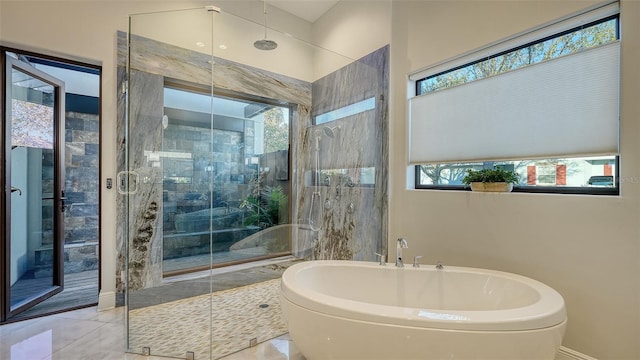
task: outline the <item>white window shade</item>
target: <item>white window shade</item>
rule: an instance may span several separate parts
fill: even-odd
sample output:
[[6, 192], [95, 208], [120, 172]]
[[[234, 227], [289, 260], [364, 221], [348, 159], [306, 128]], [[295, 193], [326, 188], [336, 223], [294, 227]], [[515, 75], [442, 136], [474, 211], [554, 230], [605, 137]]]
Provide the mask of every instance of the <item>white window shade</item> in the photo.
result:
[[413, 164], [544, 158], [556, 158], [565, 156], [610, 155], [618, 153], [619, 117], [619, 41], [606, 45], [451, 88], [415, 97], [409, 100], [409, 162]]

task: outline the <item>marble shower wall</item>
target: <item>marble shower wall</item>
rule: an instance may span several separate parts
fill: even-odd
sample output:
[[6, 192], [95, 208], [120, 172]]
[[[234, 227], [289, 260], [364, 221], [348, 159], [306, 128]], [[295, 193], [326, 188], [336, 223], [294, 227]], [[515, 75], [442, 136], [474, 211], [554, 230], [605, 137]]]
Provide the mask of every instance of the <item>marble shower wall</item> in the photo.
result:
[[[117, 287], [119, 293], [123, 294], [125, 263], [129, 268], [129, 290], [159, 286], [162, 281], [162, 197], [163, 177], [161, 168], [153, 167], [144, 151], [162, 151], [163, 86], [166, 79], [202, 86], [212, 86], [216, 89], [282, 101], [292, 105], [290, 176], [292, 180], [290, 212], [292, 223], [298, 224], [291, 233], [291, 247], [293, 255], [307, 258], [373, 260], [377, 252], [386, 247], [387, 221], [387, 149], [388, 50], [387, 46], [311, 84], [307, 82], [215, 57], [212, 71], [211, 56], [133, 35], [131, 39], [130, 77], [128, 86], [130, 106], [128, 168], [139, 173], [138, 191], [132, 195], [118, 197], [118, 224], [128, 224], [129, 239], [127, 259], [124, 244], [124, 226], [118, 226], [117, 233], [118, 262]], [[331, 179], [328, 186], [320, 186], [323, 215], [321, 231], [309, 231], [308, 220], [313, 181], [316, 134], [321, 134], [323, 126], [338, 127], [334, 138], [320, 137], [320, 169]], [[318, 126], [312, 123], [313, 116], [371, 97], [375, 97], [375, 109]], [[126, 156], [125, 121], [126, 101], [124, 93], [118, 92], [118, 171], [126, 170]], [[126, 78], [127, 38], [121, 31], [118, 35], [118, 89], [122, 89]], [[375, 168], [372, 178], [364, 185], [359, 171], [364, 168]], [[130, 216], [125, 219], [127, 200]], [[355, 186], [347, 186], [350, 178]]]
[[[130, 96], [129, 140], [129, 169], [139, 173], [138, 192], [128, 196], [129, 216], [126, 220], [127, 197], [123, 195], [118, 196], [118, 224], [128, 224], [129, 240], [128, 246], [129, 254], [128, 258], [124, 247], [125, 227], [119, 225], [116, 232], [118, 260], [117, 278], [118, 302], [123, 303], [125, 263], [129, 268], [128, 290], [134, 290], [158, 286], [162, 281], [162, 202], [163, 180], [162, 169], [153, 166], [144, 155], [144, 151], [160, 151], [162, 144], [163, 91], [165, 79], [201, 86], [213, 86], [216, 90], [234, 92], [264, 98], [276, 99], [290, 104], [293, 109], [292, 133], [297, 133], [297, 122], [308, 123], [311, 104], [311, 83], [219, 58], [214, 58], [213, 74], [211, 68], [211, 56], [133, 35], [130, 41], [131, 57], [128, 89]], [[126, 170], [127, 142], [125, 138], [126, 99], [124, 92], [118, 91], [118, 143], [117, 166], [119, 172]], [[127, 33], [118, 32], [118, 89], [122, 89], [126, 78], [127, 50]], [[292, 179], [295, 172], [297, 160], [293, 155], [291, 159]], [[291, 149], [296, 149], [296, 138], [291, 143]], [[295, 201], [290, 212], [296, 213]], [[295, 193], [295, 183], [292, 188]]]
[[[312, 113], [302, 121], [299, 128], [300, 146], [297, 153], [301, 168], [297, 175], [298, 191], [298, 223], [309, 224], [309, 213], [318, 205], [321, 210], [321, 224], [318, 231], [299, 233], [299, 243], [310, 245], [306, 256], [312, 259], [338, 259], [375, 260], [375, 253], [386, 252], [387, 225], [388, 133], [388, 71], [389, 45], [378, 50], [312, 83]], [[312, 121], [317, 116], [369, 98], [375, 98], [375, 108], [350, 116], [317, 125]], [[316, 137], [319, 145], [319, 188], [315, 186], [315, 176]], [[320, 192], [319, 201], [313, 200], [313, 209], [311, 198], [314, 191]], [[333, 138], [325, 134], [326, 127], [333, 130]]]

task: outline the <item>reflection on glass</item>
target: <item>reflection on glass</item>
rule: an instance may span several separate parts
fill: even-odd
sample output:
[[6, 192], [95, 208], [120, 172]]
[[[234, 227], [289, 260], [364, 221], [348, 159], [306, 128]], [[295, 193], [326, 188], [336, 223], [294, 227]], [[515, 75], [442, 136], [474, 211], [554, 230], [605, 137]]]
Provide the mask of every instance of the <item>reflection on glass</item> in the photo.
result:
[[50, 290], [54, 286], [53, 271], [54, 262], [53, 241], [53, 201], [47, 198], [53, 197], [54, 165], [53, 161], [54, 87], [15, 68], [12, 70], [11, 129], [11, 206], [9, 210], [11, 215], [11, 280], [11, 309], [15, 308]]
[[289, 243], [286, 237], [279, 241], [265, 241], [259, 233], [263, 230], [288, 222], [289, 171], [288, 167], [289, 129], [289, 108], [259, 102], [209, 95], [166, 86], [165, 91], [165, 113], [167, 126], [163, 130], [163, 149], [156, 156], [163, 169], [163, 266], [165, 274], [210, 265], [210, 249], [215, 263], [226, 263], [290, 252]]
[[53, 330], [47, 330], [30, 337], [20, 342], [11, 345], [10, 355], [8, 360], [37, 359], [50, 359], [53, 355]]
[[334, 177], [338, 179], [339, 183], [338, 185], [342, 187], [371, 186], [375, 184], [375, 167], [368, 167], [364, 168], [335, 169], [326, 169], [320, 171], [320, 178], [330, 178]]

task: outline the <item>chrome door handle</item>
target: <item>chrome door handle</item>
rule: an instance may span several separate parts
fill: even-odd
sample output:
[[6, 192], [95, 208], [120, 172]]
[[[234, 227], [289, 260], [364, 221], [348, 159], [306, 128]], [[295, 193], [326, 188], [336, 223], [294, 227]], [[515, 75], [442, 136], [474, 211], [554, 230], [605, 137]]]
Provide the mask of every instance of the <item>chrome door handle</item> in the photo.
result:
[[19, 196], [23, 195], [22, 194], [22, 193], [21, 189], [11, 186], [11, 193], [15, 192], [17, 191]]

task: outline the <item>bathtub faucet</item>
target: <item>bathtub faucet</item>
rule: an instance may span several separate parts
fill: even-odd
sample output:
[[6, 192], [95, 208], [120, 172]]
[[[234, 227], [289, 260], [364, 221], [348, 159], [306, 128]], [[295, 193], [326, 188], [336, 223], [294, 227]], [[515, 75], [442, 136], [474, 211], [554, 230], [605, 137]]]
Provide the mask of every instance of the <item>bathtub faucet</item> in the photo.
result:
[[404, 267], [402, 256], [402, 249], [404, 249], [408, 248], [408, 246], [407, 241], [403, 238], [398, 238], [397, 241], [397, 253], [395, 266], [398, 267]]

